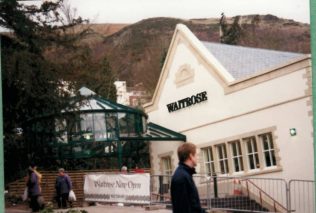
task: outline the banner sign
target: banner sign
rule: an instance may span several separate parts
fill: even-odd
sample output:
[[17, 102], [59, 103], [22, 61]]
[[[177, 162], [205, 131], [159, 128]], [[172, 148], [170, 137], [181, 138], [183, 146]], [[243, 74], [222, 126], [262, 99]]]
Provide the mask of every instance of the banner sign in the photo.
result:
[[150, 203], [150, 173], [144, 173], [142, 174], [89, 174], [85, 176], [84, 185], [84, 194], [86, 202], [87, 201], [112, 202], [133, 203], [147, 204]]

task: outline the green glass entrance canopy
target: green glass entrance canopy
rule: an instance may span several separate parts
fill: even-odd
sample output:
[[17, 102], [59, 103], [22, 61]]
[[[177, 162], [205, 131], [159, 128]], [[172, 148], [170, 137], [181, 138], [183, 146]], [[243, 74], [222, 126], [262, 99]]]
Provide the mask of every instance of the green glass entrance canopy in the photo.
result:
[[92, 91], [87, 88], [80, 88], [80, 94], [85, 97], [78, 109], [65, 111], [57, 116], [41, 116], [31, 121], [29, 127], [28, 134], [28, 150], [32, 150], [33, 154], [38, 156], [43, 155], [48, 159], [79, 159], [113, 157], [119, 157], [120, 165], [125, 158], [137, 158], [134, 156], [139, 156], [147, 153], [142, 153], [146, 148], [148, 157], [148, 141], [186, 141], [186, 136], [156, 124], [152, 123], [147, 123], [147, 115], [141, 110], [125, 106], [103, 98], [97, 95]]
[[184, 135], [158, 125], [150, 122], [151, 123], [148, 123], [147, 133], [143, 136], [148, 140], [153, 141], [186, 141], [186, 136]]
[[[147, 123], [147, 116], [143, 111], [116, 103], [98, 96], [92, 91], [87, 88], [80, 88], [80, 94], [88, 97], [83, 102], [78, 111], [70, 111], [64, 112], [62, 117], [54, 118], [54, 122], [52, 124], [52, 117], [41, 117], [32, 124], [32, 132], [55, 134], [54, 138], [50, 137], [51, 141], [47, 142], [52, 145], [68, 145], [74, 143], [109, 142], [115, 141], [138, 140], [164, 141], [168, 140], [175, 141], [185, 141], [186, 137], [181, 134], [153, 123]], [[52, 125], [46, 125], [50, 123]]]

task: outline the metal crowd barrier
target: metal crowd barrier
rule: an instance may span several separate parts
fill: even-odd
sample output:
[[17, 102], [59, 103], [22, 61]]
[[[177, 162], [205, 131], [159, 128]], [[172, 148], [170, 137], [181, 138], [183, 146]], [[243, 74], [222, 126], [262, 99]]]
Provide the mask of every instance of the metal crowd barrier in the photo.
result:
[[[273, 178], [242, 177], [222, 176], [208, 176], [202, 174], [194, 175], [194, 180], [197, 186], [201, 201], [202, 208], [215, 211], [240, 212], [280, 212], [288, 213], [292, 212], [299, 213], [310, 213], [315, 212], [314, 191], [314, 181], [298, 180], [292, 180], [288, 182], [283, 179]], [[163, 204], [171, 206], [170, 186], [172, 176], [168, 175], [152, 175], [150, 187], [151, 195], [151, 204]]]
[[283, 179], [261, 178], [243, 177], [221, 176], [213, 176], [209, 177], [206, 185], [209, 191], [208, 202], [208, 209], [244, 212], [288, 212], [286, 192], [287, 187], [286, 183]]
[[290, 180], [289, 183], [289, 207], [293, 212], [302, 213], [314, 213], [315, 211], [315, 185], [314, 187], [315, 182], [314, 181], [306, 180]]

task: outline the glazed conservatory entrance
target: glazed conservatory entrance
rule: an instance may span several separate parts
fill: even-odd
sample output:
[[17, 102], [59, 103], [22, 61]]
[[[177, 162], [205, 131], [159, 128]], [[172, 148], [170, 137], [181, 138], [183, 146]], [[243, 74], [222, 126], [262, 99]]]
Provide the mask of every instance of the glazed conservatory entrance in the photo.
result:
[[88, 94], [84, 104], [81, 105], [79, 110], [62, 113], [62, 116], [43, 116], [33, 120], [29, 126], [26, 152], [42, 166], [48, 169], [51, 167], [62, 166], [71, 169], [118, 169], [124, 164], [130, 168], [136, 165], [148, 168], [150, 167], [148, 141], [186, 141], [186, 136], [153, 123], [147, 123], [147, 115], [140, 110], [118, 104], [102, 98], [98, 96], [87, 88], [82, 88], [80, 92], [83, 94]]

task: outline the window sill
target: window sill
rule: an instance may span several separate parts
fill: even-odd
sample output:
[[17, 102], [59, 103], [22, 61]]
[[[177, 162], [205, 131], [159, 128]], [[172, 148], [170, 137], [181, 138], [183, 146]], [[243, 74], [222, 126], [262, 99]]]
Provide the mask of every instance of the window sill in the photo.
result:
[[216, 176], [221, 177], [229, 177], [231, 175], [229, 173], [221, 174], [223, 173], [219, 174]]
[[244, 173], [243, 176], [247, 176], [251, 175], [252, 176], [265, 174], [279, 172], [283, 170], [281, 167], [273, 166], [275, 167], [267, 167], [262, 169], [250, 170]]
[[235, 176], [240, 176], [245, 175], [245, 171], [240, 171], [238, 172], [233, 172], [232, 175]]

